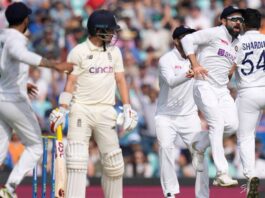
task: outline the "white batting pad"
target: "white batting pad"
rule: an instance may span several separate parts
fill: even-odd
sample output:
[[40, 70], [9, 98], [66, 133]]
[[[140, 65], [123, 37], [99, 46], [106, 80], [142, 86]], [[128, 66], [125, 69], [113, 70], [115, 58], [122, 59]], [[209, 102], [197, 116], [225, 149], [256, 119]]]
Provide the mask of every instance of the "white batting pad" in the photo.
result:
[[67, 169], [72, 169], [80, 171], [85, 171], [87, 170], [88, 162], [88, 156], [89, 158], [88, 150], [88, 146], [85, 142], [77, 141], [69, 141], [66, 148], [66, 157]]
[[86, 180], [88, 161], [88, 146], [86, 143], [77, 141], [69, 141], [67, 145], [66, 151], [67, 175], [68, 173], [67, 181], [66, 194], [66, 198], [85, 198], [86, 186]]
[[67, 184], [66, 191], [66, 198], [85, 198], [86, 186], [86, 172], [80, 172], [72, 170], [68, 170]]
[[103, 154], [102, 159], [102, 163], [104, 172], [107, 176], [112, 177], [118, 177], [123, 175], [124, 171], [124, 163], [121, 149], [117, 149], [107, 154]]
[[103, 171], [102, 181], [102, 185], [105, 197], [106, 198], [122, 198], [122, 178], [124, 171], [124, 164], [121, 149], [117, 149], [107, 154], [103, 154], [102, 162], [104, 173]]

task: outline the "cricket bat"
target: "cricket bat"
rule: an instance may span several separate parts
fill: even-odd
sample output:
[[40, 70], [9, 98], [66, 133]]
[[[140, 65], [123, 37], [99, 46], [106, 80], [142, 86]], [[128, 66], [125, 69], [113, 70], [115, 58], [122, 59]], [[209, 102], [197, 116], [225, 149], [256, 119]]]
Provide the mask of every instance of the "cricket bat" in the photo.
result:
[[66, 164], [64, 154], [63, 134], [62, 131], [62, 125], [59, 125], [59, 126], [56, 131], [56, 147], [55, 166], [55, 197], [57, 198], [61, 198], [65, 197], [65, 193], [66, 179], [67, 176], [66, 171]]

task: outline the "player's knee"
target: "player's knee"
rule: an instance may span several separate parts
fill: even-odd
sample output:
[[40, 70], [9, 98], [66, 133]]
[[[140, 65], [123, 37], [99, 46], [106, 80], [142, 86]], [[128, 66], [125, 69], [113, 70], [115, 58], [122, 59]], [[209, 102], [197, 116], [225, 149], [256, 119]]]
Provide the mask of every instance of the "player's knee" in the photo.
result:
[[162, 150], [171, 149], [175, 148], [174, 142], [159, 142], [159, 149]]
[[76, 170], [81, 171], [85, 171], [87, 170], [88, 162], [88, 146], [85, 142], [79, 141], [69, 141], [66, 148], [66, 160], [67, 170], [71, 170], [75, 171]]
[[25, 149], [29, 151], [31, 153], [31, 157], [35, 160], [39, 160], [43, 154], [43, 145], [41, 142], [40, 144], [26, 145], [26, 148]]
[[122, 177], [122, 176], [124, 172], [124, 163], [121, 149], [117, 149], [109, 153], [103, 155], [102, 163], [104, 172], [105, 175], [111, 177]]

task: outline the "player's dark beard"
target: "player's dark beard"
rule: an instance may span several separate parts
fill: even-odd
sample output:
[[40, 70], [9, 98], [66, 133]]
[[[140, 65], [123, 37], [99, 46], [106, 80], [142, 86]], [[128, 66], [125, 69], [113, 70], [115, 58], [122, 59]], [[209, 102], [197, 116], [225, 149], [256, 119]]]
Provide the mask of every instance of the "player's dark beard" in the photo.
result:
[[230, 35], [232, 36], [233, 40], [238, 37], [238, 36], [240, 33], [241, 32], [236, 32], [232, 29], [234, 28], [230, 26], [226, 26], [227, 29]]
[[28, 19], [24, 28], [23, 33], [25, 33], [27, 31], [29, 23]]

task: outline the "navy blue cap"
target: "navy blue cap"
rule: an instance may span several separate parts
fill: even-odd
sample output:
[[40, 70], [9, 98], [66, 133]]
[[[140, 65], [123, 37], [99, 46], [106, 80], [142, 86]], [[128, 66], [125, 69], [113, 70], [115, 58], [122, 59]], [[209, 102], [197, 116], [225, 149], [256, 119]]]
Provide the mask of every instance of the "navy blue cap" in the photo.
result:
[[195, 29], [192, 29], [183, 25], [180, 26], [176, 28], [175, 29], [172, 35], [173, 39], [178, 39], [181, 35], [189, 33], [192, 33], [196, 31]]
[[20, 2], [15, 2], [13, 3], [7, 7], [6, 12], [5, 10], [5, 15], [7, 20], [10, 26], [11, 25], [16, 25], [21, 23], [27, 17], [32, 13], [32, 10], [25, 5], [24, 3]]
[[92, 13], [88, 20], [88, 25], [87, 23], [88, 29], [90, 26], [96, 28], [108, 29], [112, 29], [116, 30], [121, 28], [120, 27], [116, 22], [115, 15], [114, 17], [113, 13], [107, 10], [103, 10], [97, 10]]
[[242, 14], [242, 16], [245, 12], [245, 11], [244, 9], [240, 9], [236, 7], [232, 6], [229, 6], [225, 8], [224, 9], [222, 12], [220, 16], [220, 20], [221, 19], [225, 18], [231, 14], [238, 12]]

